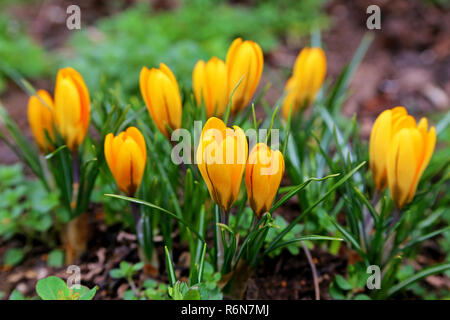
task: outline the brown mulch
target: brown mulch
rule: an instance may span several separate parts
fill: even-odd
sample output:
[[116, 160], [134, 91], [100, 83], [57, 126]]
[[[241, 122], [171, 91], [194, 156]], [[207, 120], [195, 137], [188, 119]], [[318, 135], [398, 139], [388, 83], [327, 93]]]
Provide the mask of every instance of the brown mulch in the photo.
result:
[[[118, 268], [121, 261], [136, 263], [140, 261], [138, 255], [135, 235], [122, 230], [122, 225], [106, 226], [103, 221], [91, 218], [88, 251], [76, 260], [72, 264], [80, 267], [82, 284], [90, 287], [99, 286], [96, 299], [121, 299], [125, 290], [131, 289], [125, 279], [112, 279], [109, 274], [112, 269]], [[297, 257], [284, 251], [277, 259], [266, 259], [257, 270], [250, 280], [245, 299], [314, 299], [314, 290], [310, 267], [302, 251]], [[12, 268], [3, 266], [0, 275], [0, 291], [4, 293], [3, 299], [7, 299], [13, 290], [17, 289], [27, 297], [35, 297], [35, 286], [38, 280], [51, 275], [66, 279], [73, 274], [65, 272], [67, 267], [55, 268], [47, 266], [47, 260], [50, 249], [46, 244], [36, 242], [21, 264]], [[339, 256], [334, 256], [320, 249], [316, 249], [311, 251], [318, 272], [322, 298], [330, 298], [328, 291], [329, 285], [336, 273], [345, 274], [347, 260]], [[188, 247], [176, 246], [173, 255], [177, 275], [180, 280], [187, 280], [188, 272], [188, 266], [184, 261], [188, 252]], [[161, 282], [167, 283], [168, 279], [164, 263], [160, 263], [159, 270], [148, 272], [141, 272], [134, 278], [138, 288], [146, 279], [151, 278]], [[0, 257], [10, 248], [23, 246], [23, 239], [16, 237], [11, 242], [0, 244]], [[164, 253], [162, 243], [157, 243], [156, 248], [159, 261], [164, 261]]]

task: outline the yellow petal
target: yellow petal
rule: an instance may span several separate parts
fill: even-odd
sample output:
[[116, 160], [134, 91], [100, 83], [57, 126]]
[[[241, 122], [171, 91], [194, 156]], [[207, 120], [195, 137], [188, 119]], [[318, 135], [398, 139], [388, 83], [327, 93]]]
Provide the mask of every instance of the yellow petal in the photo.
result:
[[388, 153], [388, 179], [391, 196], [398, 208], [402, 208], [407, 201], [414, 181], [415, 172], [418, 164], [416, 159], [412, 142], [411, 129], [401, 129], [396, 135]]
[[262, 73], [263, 65], [263, 57], [261, 48], [254, 41], [243, 41], [239, 38], [234, 41], [228, 50], [226, 62], [228, 78], [228, 91], [229, 95], [235, 90], [232, 97], [232, 105], [231, 109], [234, 113], [239, 111], [243, 108], [248, 105], [257, 87]]
[[193, 77], [192, 81], [193, 85], [193, 89], [197, 105], [200, 106], [202, 101], [202, 92], [205, 81], [205, 64], [203, 60], [199, 60], [201, 61], [198, 61], [194, 68], [193, 73]]
[[168, 126], [173, 130], [180, 128], [181, 124], [181, 118], [182, 112], [181, 99], [175, 77], [168, 67], [161, 62], [159, 70], [154, 68], [150, 70], [143, 68], [141, 72], [140, 80], [141, 92], [148, 109], [153, 120], [159, 131], [168, 137], [169, 133], [166, 126]]
[[386, 170], [387, 162], [386, 155], [388, 151], [392, 136], [391, 132], [392, 128], [392, 110], [385, 110], [377, 118], [373, 126], [370, 137], [369, 150], [370, 168], [374, 179], [375, 185], [378, 190], [382, 190], [386, 187], [387, 181]]
[[[28, 118], [29, 124], [35, 140], [38, 145], [43, 152], [53, 150], [52, 142], [48, 140], [48, 137], [52, 140], [54, 138], [53, 125], [54, 127], [53, 112], [53, 101], [50, 95], [47, 91], [43, 90], [38, 90], [37, 96], [31, 96], [28, 103]], [[48, 136], [47, 138], [46, 132]]]
[[[429, 162], [434, 151], [435, 146], [436, 142], [436, 132], [434, 127], [431, 127], [429, 132], [425, 136], [421, 136], [423, 140], [421, 152], [421, 157], [419, 161], [416, 175], [415, 175], [413, 184], [411, 188], [409, 196], [408, 201], [412, 201], [421, 177], [423, 174]], [[427, 123], [421, 121], [422, 129], [425, 124], [427, 127]], [[420, 122], [419, 125], [420, 127]]]
[[126, 130], [126, 134], [129, 136], [136, 142], [140, 149], [143, 157], [145, 160], [147, 156], [146, 145], [145, 140], [141, 132], [135, 127], [130, 127]]
[[55, 123], [58, 130], [68, 146], [72, 151], [77, 149], [84, 139], [87, 132], [90, 120], [90, 99], [88, 90], [80, 74], [72, 68], [65, 68], [60, 70], [57, 75], [57, 79], [55, 89], [55, 101], [54, 105], [55, 115]]

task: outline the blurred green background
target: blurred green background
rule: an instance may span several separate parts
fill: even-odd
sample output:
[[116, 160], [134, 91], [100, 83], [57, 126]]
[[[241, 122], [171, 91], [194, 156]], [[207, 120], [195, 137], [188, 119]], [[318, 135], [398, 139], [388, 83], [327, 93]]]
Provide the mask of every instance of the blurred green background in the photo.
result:
[[[191, 73], [196, 61], [214, 56], [225, 59], [227, 49], [233, 39], [240, 36], [258, 42], [266, 54], [276, 48], [280, 40], [286, 38], [298, 38], [316, 28], [324, 27], [328, 21], [322, 11], [324, 0], [289, 0], [281, 1], [271, 0], [249, 1], [235, 4], [222, 0], [180, 0], [169, 10], [157, 9], [157, 3], [136, 3], [129, 6], [125, 3], [124, 10], [107, 17], [96, 16], [92, 25], [86, 25], [84, 18], [84, 10], [81, 1], [82, 29], [68, 32], [67, 40], [56, 48], [46, 50], [32, 40], [26, 32], [27, 28], [34, 28], [25, 21], [18, 22], [6, 14], [0, 14], [0, 60], [27, 77], [45, 77], [56, 74], [56, 69], [69, 65], [76, 68], [84, 77], [90, 90], [94, 92], [99, 88], [100, 80], [106, 78], [109, 83], [120, 83], [125, 93], [136, 93], [138, 88], [138, 75], [142, 66], [157, 66], [161, 61], [169, 65], [176, 75], [182, 86], [191, 87]], [[5, 89], [4, 74], [0, 74], [0, 91]], [[11, 6], [13, 2], [7, 1], [1, 5], [2, 11]], [[27, 1], [33, 4], [40, 1]]]

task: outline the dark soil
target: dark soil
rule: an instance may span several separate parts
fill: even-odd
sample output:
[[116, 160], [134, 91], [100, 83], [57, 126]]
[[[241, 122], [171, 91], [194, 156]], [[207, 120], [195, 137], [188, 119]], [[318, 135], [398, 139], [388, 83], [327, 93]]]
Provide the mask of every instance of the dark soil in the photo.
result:
[[[123, 293], [131, 288], [125, 280], [111, 278], [109, 274], [112, 269], [118, 268], [121, 261], [136, 263], [140, 261], [137, 248], [135, 235], [124, 231], [122, 225], [106, 226], [101, 219], [91, 217], [89, 250], [72, 263], [80, 267], [82, 284], [91, 288], [98, 285], [99, 289], [95, 299], [118, 299], [123, 298]], [[314, 299], [314, 288], [309, 264], [302, 251], [298, 256], [291, 255], [286, 250], [275, 259], [266, 259], [250, 280], [245, 299]], [[3, 266], [0, 276], [0, 291], [4, 293], [6, 299], [15, 288], [28, 297], [36, 296], [35, 285], [39, 279], [52, 275], [66, 279], [73, 274], [65, 272], [67, 267], [53, 268], [46, 265], [50, 249], [46, 244], [35, 242], [22, 263], [12, 268]], [[313, 249], [311, 253], [318, 272], [321, 298], [329, 299], [328, 287], [335, 274], [345, 274], [347, 260], [341, 256], [334, 256], [319, 249]], [[174, 259], [178, 279], [187, 280], [189, 267], [186, 262], [189, 250], [183, 246], [176, 246], [174, 250]], [[161, 263], [158, 270], [146, 269], [137, 276], [135, 281], [138, 288], [146, 278], [151, 278], [166, 283], [168, 279], [164, 263]], [[24, 246], [22, 237], [17, 237], [7, 243], [0, 244], [0, 257], [10, 248]], [[163, 243], [156, 241], [156, 248], [159, 261], [164, 261]]]
[[[312, 279], [312, 272], [303, 250], [296, 256], [291, 255], [286, 249], [281, 255], [273, 259], [266, 259], [254, 277], [249, 281], [246, 298], [249, 299], [267, 299], [271, 300], [294, 299], [306, 299], [311, 300], [315, 298], [314, 285]], [[347, 260], [339, 256], [332, 255], [325, 251], [318, 249], [310, 251], [318, 273], [318, 279], [321, 299], [331, 299], [328, 289], [335, 274], [345, 274], [347, 264]]]

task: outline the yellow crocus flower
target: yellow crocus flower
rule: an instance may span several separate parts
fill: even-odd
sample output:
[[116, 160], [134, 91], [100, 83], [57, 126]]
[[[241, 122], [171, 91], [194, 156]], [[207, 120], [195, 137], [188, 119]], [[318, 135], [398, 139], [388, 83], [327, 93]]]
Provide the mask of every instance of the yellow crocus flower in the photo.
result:
[[58, 71], [55, 88], [55, 98], [54, 107], [55, 125], [70, 150], [76, 151], [84, 140], [87, 132], [90, 120], [90, 99], [88, 90], [83, 79], [79, 73], [72, 68], [63, 68]]
[[240, 127], [234, 125], [233, 129], [227, 128], [223, 121], [215, 117], [210, 117], [206, 123], [202, 131], [196, 155], [197, 164], [203, 178], [207, 186], [212, 199], [226, 212], [230, 208], [237, 198], [240, 189], [242, 178], [244, 172], [247, 159], [248, 148], [246, 136]]
[[283, 116], [286, 120], [289, 116], [290, 109], [292, 108], [292, 113], [294, 113], [301, 108], [309, 106], [314, 100], [316, 95], [323, 83], [325, 78], [327, 66], [326, 56], [324, 52], [321, 48], [307, 48], [302, 49], [296, 59], [291, 77], [287, 82], [285, 89], [285, 96], [282, 105], [282, 110]]
[[147, 67], [143, 67], [140, 74], [140, 88], [142, 96], [152, 119], [160, 132], [168, 138], [170, 133], [167, 127], [169, 127], [172, 131], [181, 127], [182, 111], [182, 104], [178, 85], [175, 77], [171, 70], [164, 63], [160, 63], [159, 69], [157, 68], [148, 69]]
[[261, 48], [257, 43], [248, 40], [244, 41], [240, 38], [236, 38], [232, 43], [227, 52], [226, 61], [228, 76], [228, 94], [229, 96], [240, 81], [241, 81], [239, 85], [236, 89], [232, 97], [231, 113], [236, 113], [245, 108], [249, 103], [259, 83], [261, 77], [264, 64], [263, 55]]
[[434, 150], [436, 141], [436, 132], [433, 126], [428, 131], [428, 119], [422, 118], [418, 124], [411, 127], [405, 127], [399, 130], [395, 135], [390, 145], [386, 145], [387, 149], [387, 171], [388, 181], [391, 197], [399, 210], [406, 204], [412, 201], [416, 191], [418, 183], [430, 160]]
[[400, 106], [392, 109], [383, 111], [377, 118], [375, 121], [371, 131], [369, 147], [369, 163], [376, 189], [380, 191], [384, 190], [388, 186], [387, 175], [387, 152], [397, 132], [404, 128], [413, 128], [416, 124], [414, 118], [408, 114], [405, 108]]
[[216, 116], [222, 116], [224, 113], [228, 103], [227, 80], [227, 69], [225, 63], [221, 60], [213, 56], [206, 64], [203, 60], [198, 61], [193, 72], [193, 89], [197, 104], [200, 106], [202, 102], [204, 103], [206, 110], [207, 117]]
[[121, 132], [119, 135], [115, 136], [111, 133], [106, 136], [104, 145], [104, 149], [106, 161], [112, 173], [119, 188], [129, 196], [133, 196], [139, 187], [142, 179], [145, 168], [147, 154], [145, 140], [140, 131], [134, 127], [130, 127], [125, 131]]
[[283, 155], [279, 150], [273, 151], [265, 143], [258, 143], [252, 150], [249, 155], [248, 162], [246, 167], [245, 178], [249, 203], [255, 214], [259, 217], [270, 209], [274, 200], [282, 178], [285, 168]]
[[33, 136], [41, 151], [45, 153], [54, 149], [53, 145], [49, 139], [54, 140], [54, 130], [53, 107], [53, 100], [50, 94], [44, 90], [38, 90], [36, 95], [31, 96], [28, 102], [28, 120]]

